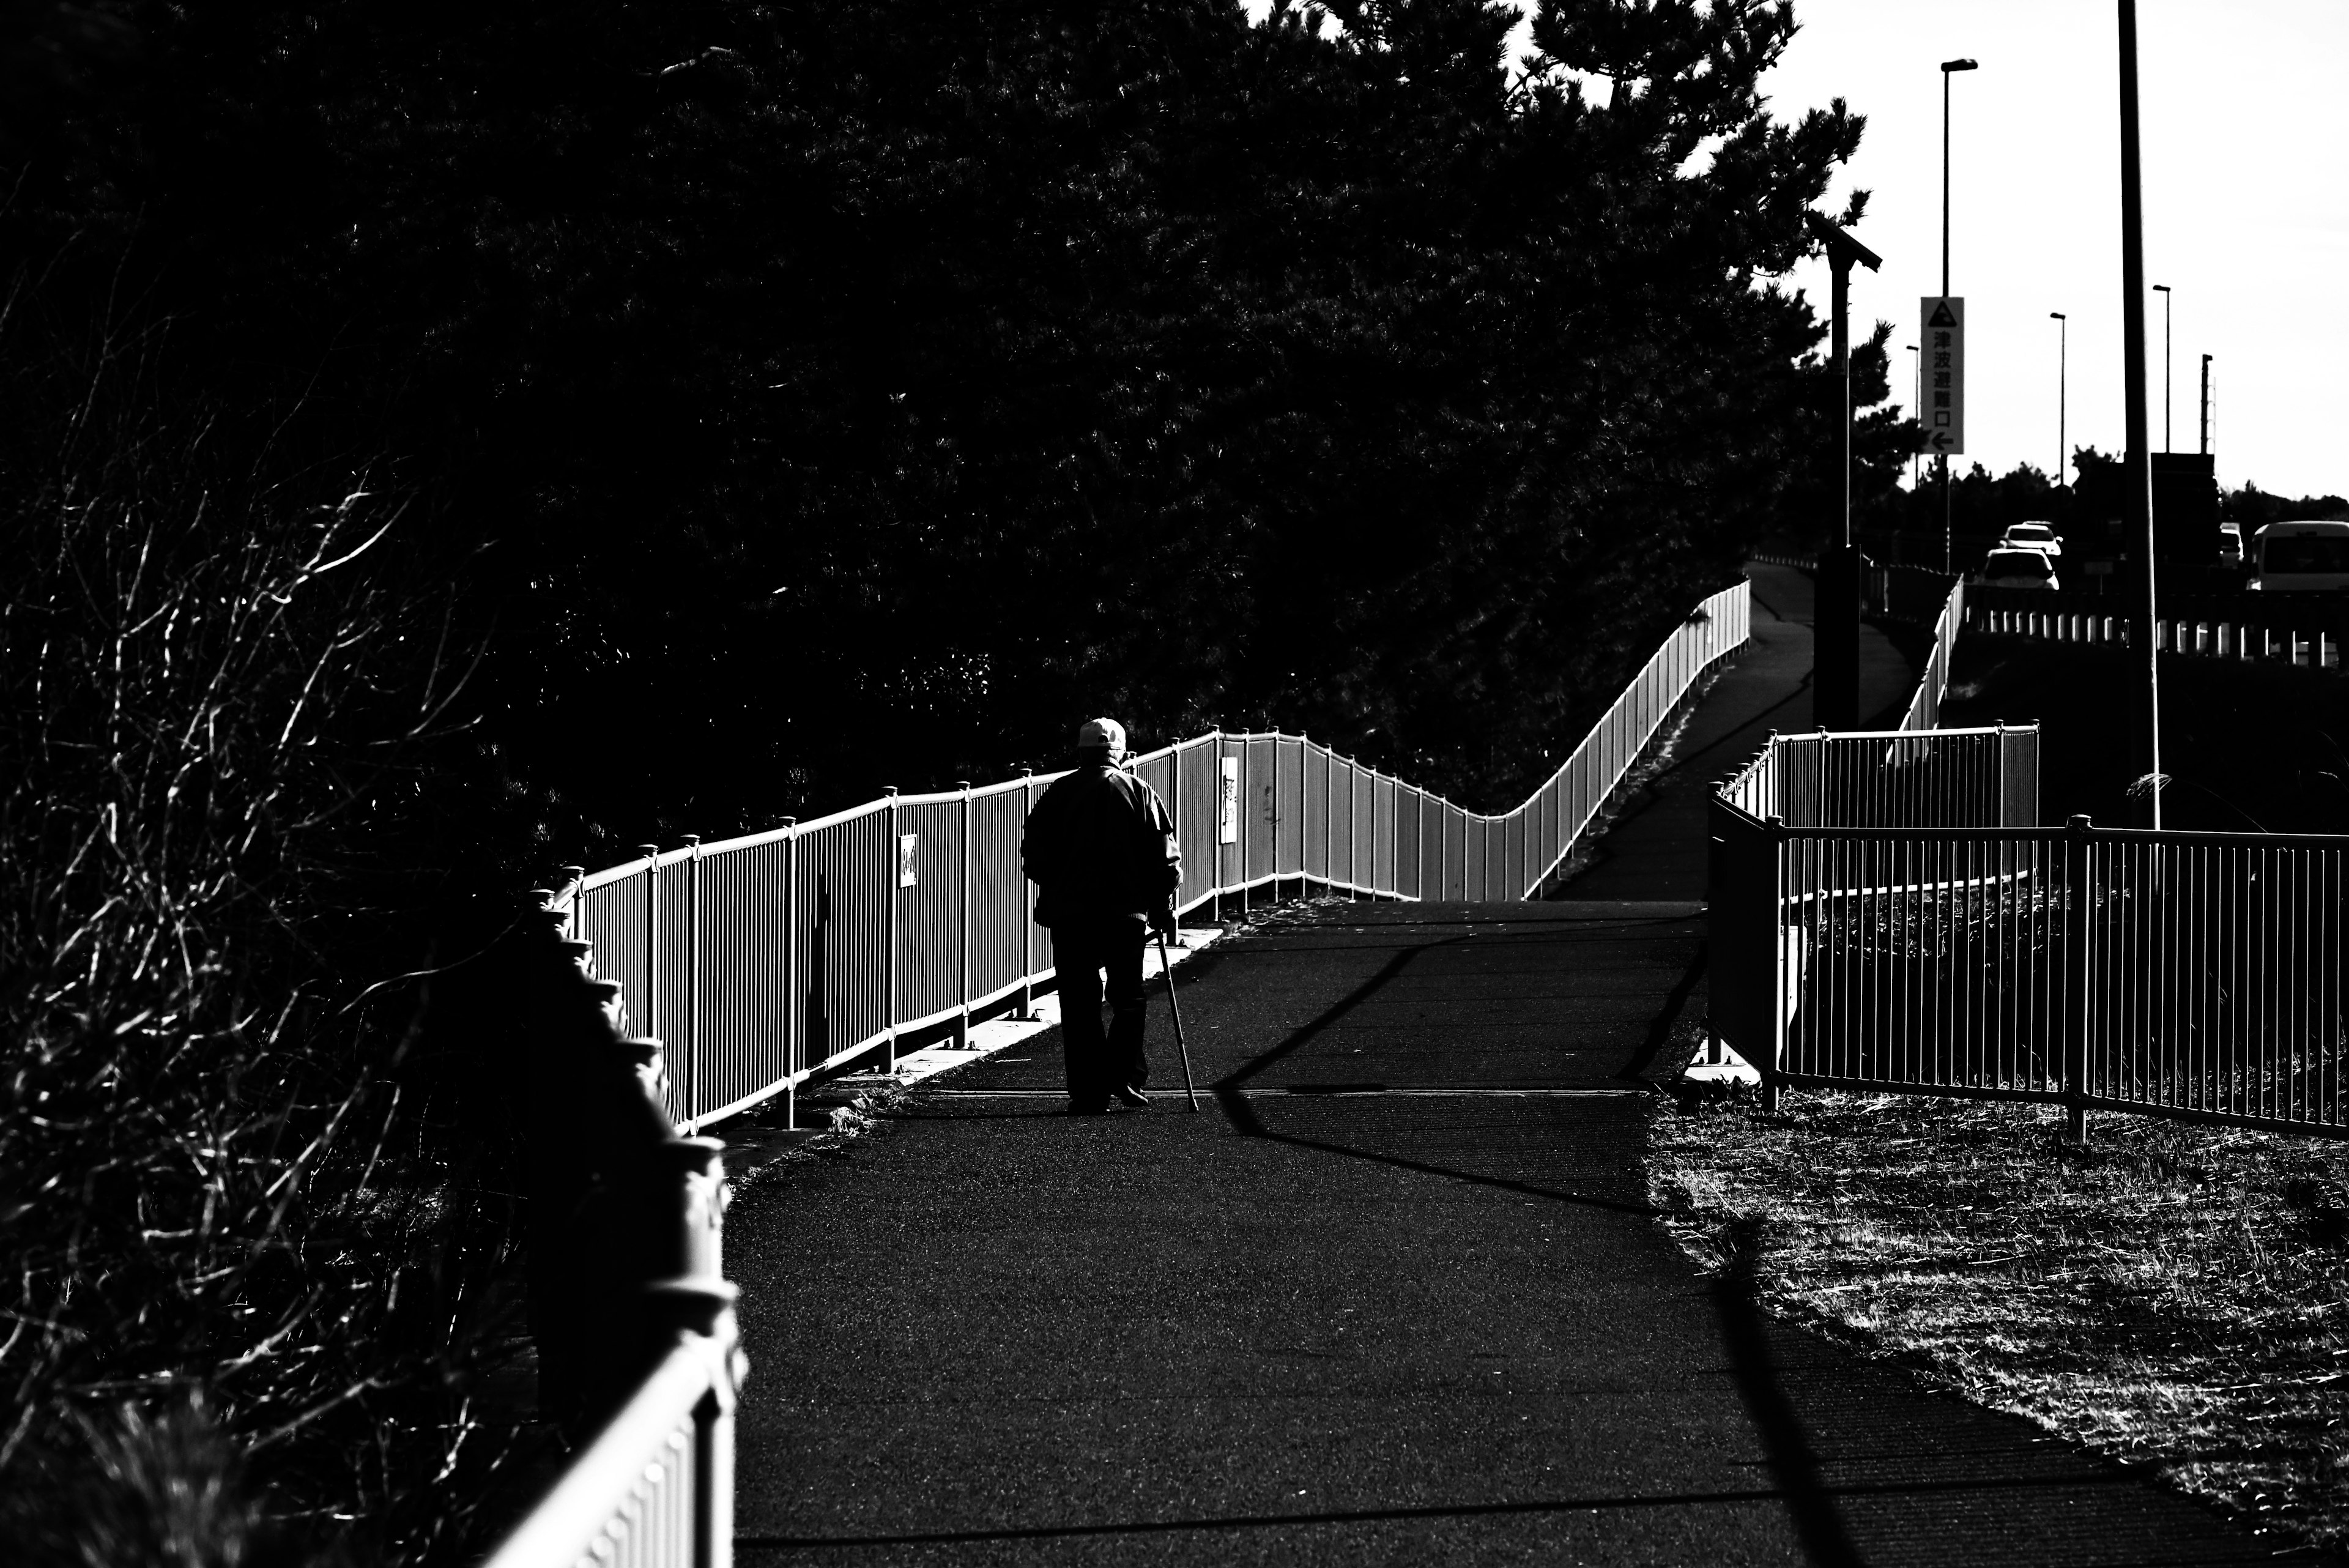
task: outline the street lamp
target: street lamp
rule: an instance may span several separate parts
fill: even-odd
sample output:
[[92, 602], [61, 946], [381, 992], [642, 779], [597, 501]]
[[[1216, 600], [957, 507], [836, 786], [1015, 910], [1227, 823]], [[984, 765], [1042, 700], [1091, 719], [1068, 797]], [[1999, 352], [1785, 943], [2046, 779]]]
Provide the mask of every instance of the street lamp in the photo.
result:
[[[1941, 296], [1945, 301], [1950, 295], [1951, 121], [1951, 77], [1955, 72], [1978, 70], [1978, 63], [1970, 57], [1941, 62], [1940, 68], [1944, 78], [1944, 135], [1941, 269]], [[1951, 477], [1947, 452], [1937, 453], [1944, 501], [1944, 573], [1952, 570], [1952, 511]]]
[[2119, 118], [2126, 466], [2123, 546], [2137, 557], [2131, 586], [2129, 659], [2142, 673], [2129, 699], [2130, 771], [2133, 780], [2128, 794], [2135, 826], [2159, 830], [2162, 822], [2158, 640], [2158, 587], [2149, 441], [2146, 404], [2146, 315], [2136, 0], [2118, 0]]
[[1848, 327], [1849, 275], [1855, 264], [1878, 271], [1882, 259], [1840, 227], [1814, 213], [1807, 215], [1807, 226], [1825, 250], [1832, 273], [1832, 344], [1840, 390], [1838, 444], [1841, 495], [1839, 540], [1822, 558], [1815, 587], [1813, 713], [1821, 729], [1855, 729], [1859, 722], [1859, 635], [1861, 613], [1861, 571], [1854, 528], [1852, 374]]
[[2050, 312], [2051, 318], [2057, 320], [2059, 324], [2059, 448], [2057, 472], [2060, 488], [2066, 488], [2068, 447], [2066, 427], [2067, 344], [2068, 322], [2064, 312]]
[[2155, 285], [2152, 289], [2164, 295], [2165, 315], [2165, 433], [2164, 452], [2174, 451], [2171, 417], [2171, 385], [2173, 359], [2171, 350], [2171, 290], [2168, 286]]

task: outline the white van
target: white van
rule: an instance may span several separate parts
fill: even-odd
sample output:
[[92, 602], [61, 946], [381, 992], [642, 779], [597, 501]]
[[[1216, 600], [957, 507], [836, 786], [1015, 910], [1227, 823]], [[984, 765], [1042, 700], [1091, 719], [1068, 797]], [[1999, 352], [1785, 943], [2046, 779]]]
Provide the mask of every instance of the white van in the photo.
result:
[[2255, 591], [2349, 591], [2349, 522], [2338, 521], [2277, 522], [2260, 528], [2253, 536], [2254, 572], [2247, 587]]

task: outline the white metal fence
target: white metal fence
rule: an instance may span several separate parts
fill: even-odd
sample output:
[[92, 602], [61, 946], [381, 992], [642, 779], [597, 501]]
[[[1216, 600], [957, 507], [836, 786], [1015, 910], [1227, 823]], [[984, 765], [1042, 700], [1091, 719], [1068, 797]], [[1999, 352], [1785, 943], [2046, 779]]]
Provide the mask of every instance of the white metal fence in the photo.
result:
[[[2259, 608], [2256, 621], [2242, 612], [2210, 607], [2163, 616], [2155, 624], [2161, 651], [2232, 660], [2282, 662], [2307, 668], [2340, 670], [2344, 638], [2338, 604], [2329, 596], [2277, 595]], [[2117, 597], [2061, 595], [2021, 589], [1978, 590], [1966, 624], [1982, 633], [2079, 644], [2127, 646], [2130, 640], [2130, 622]], [[2303, 597], [2321, 602], [2299, 603]]]
[[[1030, 808], [1056, 774], [1033, 776], [947, 793], [885, 797], [829, 816], [718, 844], [692, 844], [580, 877], [557, 896], [577, 935], [593, 942], [597, 974], [621, 982], [630, 1031], [665, 1042], [669, 1113], [688, 1131], [748, 1108], [825, 1070], [926, 1032], [961, 1033], [993, 1007], [1025, 1004], [1054, 973], [1050, 932], [1036, 927], [1018, 850]], [[1130, 765], [1168, 802], [1185, 853], [1179, 910], [1293, 882], [1371, 896], [1413, 899], [1515, 899], [1536, 896], [1704, 670], [1747, 639], [1750, 602], [1743, 582], [1706, 598], [1668, 639], [1579, 745], [1526, 801], [1506, 814], [1481, 815], [1296, 734], [1214, 732], [1138, 756]]]
[[[642, 1060], [667, 1065], [657, 1086], [667, 1118], [688, 1128], [739, 1111], [904, 1033], [944, 1024], [966, 1030], [974, 1014], [1052, 978], [1049, 933], [1034, 927], [1018, 851], [1028, 809], [1049, 778], [1030, 777], [983, 788], [875, 802], [816, 821], [712, 846], [696, 844], [574, 880], [552, 905], [639, 1033]], [[1519, 898], [1537, 892], [1704, 670], [1746, 640], [1749, 602], [1743, 583], [1709, 597], [1669, 639], [1565, 763], [1515, 811], [1484, 817], [1293, 735], [1211, 734], [1136, 758], [1133, 769], [1168, 798], [1186, 852], [1179, 908], [1292, 881], [1399, 898]], [[647, 1377], [500, 1549], [488, 1568], [726, 1568], [731, 1558], [733, 1398], [743, 1371], [718, 1251], [721, 1195], [687, 1181], [683, 1236], [689, 1277], [677, 1281], [667, 1347]], [[568, 1303], [592, 1316], [602, 1303]]]
[[1930, 731], [1940, 729], [1941, 703], [1949, 685], [1951, 663], [1958, 638], [1966, 624], [1966, 587], [1962, 578], [1951, 580], [1934, 627], [1934, 639], [1912, 699], [1899, 728], [1904, 731]]

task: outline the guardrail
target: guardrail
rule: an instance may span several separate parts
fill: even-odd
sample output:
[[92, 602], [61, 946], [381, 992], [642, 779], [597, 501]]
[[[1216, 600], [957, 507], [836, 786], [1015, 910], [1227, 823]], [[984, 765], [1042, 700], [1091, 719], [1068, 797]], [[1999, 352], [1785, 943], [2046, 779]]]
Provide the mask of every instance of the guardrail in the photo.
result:
[[[1891, 796], [1823, 789], [1812, 821], [1750, 810], [1787, 797], [1786, 780], [1834, 772], [1795, 760], [1813, 737], [1783, 739], [1713, 800], [1713, 1011], [1714, 1034], [1758, 1069], [1767, 1104], [1785, 1087], [1813, 1086], [2062, 1102], [2079, 1133], [2091, 1108], [2338, 1136], [2349, 1132], [2344, 1078], [2349, 1022], [2341, 978], [2349, 922], [2349, 838], [2099, 829], [2082, 816], [2057, 829], [2007, 819], [2011, 799], [1995, 822], [1852, 822]], [[1851, 742], [1846, 767], [1865, 774], [1883, 737], [1834, 737], [1829, 746]], [[1985, 796], [1951, 793], [1951, 816], [1981, 812]]]
[[[2349, 605], [2295, 594], [2207, 598], [2165, 596], [2157, 634], [2163, 651], [2233, 659], [2288, 662], [2303, 667], [2339, 669], [2344, 635], [2349, 637]], [[1978, 586], [1971, 588], [1967, 625], [1979, 632], [2075, 643], [2128, 645], [2131, 632], [2124, 602], [2115, 596]]]
[[[1952, 579], [1931, 574], [1944, 592], [1934, 625], [1934, 640], [1920, 673], [1917, 688], [1899, 727], [1902, 731], [1932, 731], [1940, 729], [1940, 707], [1949, 684], [1951, 663], [1958, 636], [1966, 625], [1967, 587], [1962, 579]], [[1905, 579], [1926, 575], [1910, 570], [1901, 574]], [[1895, 596], [1888, 591], [1879, 602], [1890, 602]]]
[[582, 1441], [562, 1478], [491, 1557], [488, 1568], [725, 1568], [732, 1557], [734, 1398], [746, 1372], [720, 1253], [725, 1178], [717, 1140], [678, 1137], [659, 1100], [659, 1043], [621, 1037], [617, 984], [587, 976], [588, 944], [563, 939], [568, 917], [548, 909], [513, 938], [513, 977], [530, 1082], [526, 1251], [531, 1331], [537, 1348], [541, 1415]]
[[[900, 1042], [931, 1031], [960, 1037], [993, 1007], [1026, 1009], [1054, 974], [1050, 933], [1036, 927], [1018, 850], [1029, 809], [1056, 774], [1034, 774], [986, 786], [885, 798], [819, 819], [718, 844], [691, 844], [577, 878], [555, 898], [575, 936], [593, 941], [598, 974], [620, 982], [631, 1029], [667, 1042], [670, 1070], [662, 1088], [668, 1113], [688, 1131], [732, 1115], [875, 1050], [893, 1066]], [[1565, 763], [1514, 811], [1481, 815], [1295, 734], [1214, 732], [1135, 757], [1130, 766], [1167, 800], [1185, 851], [1178, 911], [1289, 882], [1396, 898], [1514, 899], [1536, 896], [1704, 670], [1747, 640], [1750, 602], [1743, 582], [1706, 598], [1670, 637]]]

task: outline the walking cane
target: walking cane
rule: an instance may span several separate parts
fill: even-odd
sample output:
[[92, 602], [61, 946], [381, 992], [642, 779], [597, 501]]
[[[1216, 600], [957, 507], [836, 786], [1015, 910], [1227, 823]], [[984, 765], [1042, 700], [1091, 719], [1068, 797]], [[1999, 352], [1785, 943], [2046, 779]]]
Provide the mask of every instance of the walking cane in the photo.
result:
[[1185, 1075], [1186, 1094], [1190, 1110], [1195, 1114], [1199, 1108], [1174, 982], [1164, 931], [1161, 929], [1156, 934], [1162, 959], [1162, 974], [1166, 981], [1174, 1030]]

